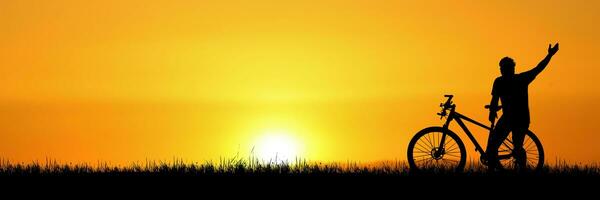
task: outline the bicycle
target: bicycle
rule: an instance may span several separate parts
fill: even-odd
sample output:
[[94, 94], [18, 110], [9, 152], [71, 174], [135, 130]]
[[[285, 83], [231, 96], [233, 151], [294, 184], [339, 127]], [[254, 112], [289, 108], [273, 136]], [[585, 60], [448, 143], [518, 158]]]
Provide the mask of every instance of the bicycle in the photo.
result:
[[[482, 164], [487, 166], [487, 161], [485, 152], [474, 137], [463, 121], [463, 119], [469, 122], [492, 132], [494, 128], [494, 121], [489, 127], [457, 112], [456, 111], [456, 106], [452, 101], [453, 95], [444, 95], [447, 99], [445, 103], [440, 104], [443, 110], [439, 113], [440, 119], [447, 118], [442, 127], [436, 126], [426, 128], [416, 133], [409, 143], [407, 154], [408, 161], [411, 171], [419, 171], [425, 169], [437, 169], [454, 170], [458, 172], [463, 171], [466, 161], [466, 152], [465, 147], [459, 136], [448, 128], [452, 121], [456, 121], [466, 134], [475, 146], [475, 151], [481, 154], [480, 161]], [[523, 143], [523, 147], [526, 152], [526, 168], [530, 169], [539, 170], [543, 167], [544, 161], [544, 151], [541, 143], [537, 136], [528, 129]], [[512, 149], [512, 132], [503, 142], [501, 146], [498, 150], [499, 167], [505, 169], [516, 169], [516, 160], [513, 155]], [[489, 104], [484, 107], [490, 109]]]

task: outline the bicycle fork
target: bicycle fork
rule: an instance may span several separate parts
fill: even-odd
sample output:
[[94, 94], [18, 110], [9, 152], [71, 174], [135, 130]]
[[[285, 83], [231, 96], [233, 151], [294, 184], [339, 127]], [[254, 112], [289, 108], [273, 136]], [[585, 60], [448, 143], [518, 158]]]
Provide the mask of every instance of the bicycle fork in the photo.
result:
[[437, 149], [433, 152], [433, 156], [434, 158], [438, 158], [445, 154], [445, 141], [448, 129], [450, 123], [453, 119], [454, 115], [454, 110], [452, 109], [450, 114], [448, 116], [446, 121], [443, 126], [443, 130], [441, 140], [440, 138], [440, 143]]

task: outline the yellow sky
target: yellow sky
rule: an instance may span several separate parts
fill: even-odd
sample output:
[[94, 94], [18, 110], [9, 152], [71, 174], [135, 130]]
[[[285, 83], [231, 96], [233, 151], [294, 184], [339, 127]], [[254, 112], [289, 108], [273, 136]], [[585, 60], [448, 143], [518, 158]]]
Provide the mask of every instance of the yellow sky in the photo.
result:
[[[531, 129], [541, 137], [549, 160], [558, 158], [576, 162], [595, 162], [600, 160], [600, 151], [594, 141], [600, 138], [595, 127], [600, 97], [600, 86], [594, 83], [600, 62], [595, 58], [600, 49], [600, 29], [596, 24], [600, 19], [600, 2], [579, 0], [561, 1], [362, 1], [355, 0], [283, 1], [252, 0], [152, 1], [145, 0], [57, 1], [3, 0], [0, 4], [0, 142], [0, 156], [14, 160], [27, 161], [49, 157], [64, 161], [85, 162], [106, 161], [120, 163], [147, 159], [167, 159], [178, 157], [190, 160], [216, 159], [250, 151], [257, 138], [272, 130], [292, 136], [304, 147], [303, 156], [310, 159], [331, 161], [344, 160], [368, 161], [405, 158], [405, 151], [409, 138], [423, 127], [442, 124], [435, 115], [444, 93], [455, 93], [460, 112], [482, 121], [487, 118], [483, 105], [489, 102], [492, 81], [500, 74], [496, 63], [504, 56], [515, 57], [518, 72], [531, 68], [545, 56], [548, 42], [561, 42], [561, 49], [547, 68], [529, 88], [532, 119]], [[476, 134], [483, 139], [486, 133], [480, 130]]]

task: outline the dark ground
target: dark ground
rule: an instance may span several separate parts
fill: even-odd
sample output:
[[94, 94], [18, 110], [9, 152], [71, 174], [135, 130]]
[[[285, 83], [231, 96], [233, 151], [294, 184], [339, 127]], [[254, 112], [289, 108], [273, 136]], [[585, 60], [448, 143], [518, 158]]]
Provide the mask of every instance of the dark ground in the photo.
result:
[[[519, 196], [524, 195], [532, 197], [567, 195], [571, 197], [600, 194], [600, 176], [553, 176], [519, 175], [458, 176], [444, 175], [439, 176], [427, 175], [416, 175], [414, 176], [261, 176], [52, 176], [46, 177], [38, 176], [4, 177], [0, 178], [4, 194], [15, 192], [24, 196], [43, 194], [60, 196], [79, 193], [110, 197], [116, 195], [148, 196], [165, 195], [172, 198], [190, 195], [194, 197], [205, 197], [209, 196], [226, 197], [240, 196], [244, 198], [280, 197], [308, 197], [316, 195], [327, 195], [357, 197], [354, 195], [367, 195], [374, 199], [379, 199], [389, 195], [399, 198], [414, 195], [426, 197], [441, 196], [488, 198], [483, 196], [507, 198], [513, 195]], [[585, 199], [597, 199], [592, 197]]]

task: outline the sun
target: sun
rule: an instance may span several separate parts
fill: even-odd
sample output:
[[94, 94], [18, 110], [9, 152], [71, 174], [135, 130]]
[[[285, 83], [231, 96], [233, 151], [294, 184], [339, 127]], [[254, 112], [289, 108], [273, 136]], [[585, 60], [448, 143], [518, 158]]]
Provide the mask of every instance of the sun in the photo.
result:
[[268, 130], [261, 136], [256, 140], [254, 148], [254, 153], [261, 161], [268, 162], [293, 162], [302, 157], [303, 144], [289, 131], [283, 130]]

